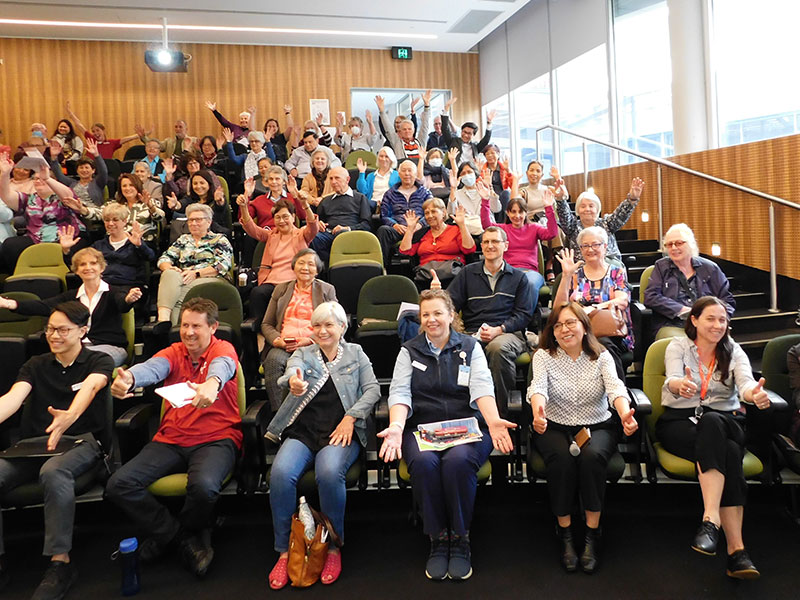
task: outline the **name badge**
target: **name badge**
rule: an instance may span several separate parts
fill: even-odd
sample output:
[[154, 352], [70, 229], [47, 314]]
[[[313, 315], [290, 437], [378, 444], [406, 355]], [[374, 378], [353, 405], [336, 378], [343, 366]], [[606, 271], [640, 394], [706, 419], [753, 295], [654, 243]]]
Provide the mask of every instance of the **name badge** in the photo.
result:
[[71, 386], [71, 390], [74, 392], [80, 390], [82, 386], [83, 382], [82, 381], [77, 383], [76, 383]]
[[427, 370], [427, 365], [426, 365], [415, 360], [413, 361], [412, 362], [412, 367], [420, 370], [424, 372]]
[[466, 365], [460, 365], [458, 374], [457, 385], [467, 387], [469, 384], [470, 371], [470, 367]]

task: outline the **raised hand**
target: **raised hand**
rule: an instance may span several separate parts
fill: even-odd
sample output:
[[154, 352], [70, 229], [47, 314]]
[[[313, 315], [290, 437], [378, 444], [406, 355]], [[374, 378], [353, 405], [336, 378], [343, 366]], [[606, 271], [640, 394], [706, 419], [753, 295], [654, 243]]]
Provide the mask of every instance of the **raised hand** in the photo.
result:
[[142, 125], [138, 123], [134, 125], [134, 130], [137, 135], [141, 138], [142, 138], [146, 137], [147, 133], [144, 129]]
[[644, 189], [645, 183], [642, 179], [638, 177], [634, 177], [631, 183], [629, 194], [628, 194], [631, 199], [639, 199]]
[[560, 175], [559, 169], [554, 165], [552, 165], [549, 171], [550, 175], [553, 179], [557, 181], [561, 178]]
[[139, 195], [140, 201], [149, 207], [152, 207], [152, 199], [151, 195], [149, 191], [144, 188]]
[[180, 210], [181, 205], [174, 193], [167, 196], [167, 205], [170, 210], [176, 211]]
[[14, 162], [10, 158], [8, 153], [0, 154], [0, 175], [8, 175], [13, 170], [14, 166]]
[[130, 289], [126, 295], [125, 300], [126, 304], [132, 304], [138, 301], [142, 297], [142, 293], [141, 288], [135, 287]]
[[466, 215], [466, 210], [464, 206], [459, 203], [455, 210], [454, 219], [455, 223], [461, 228], [465, 227]]
[[133, 245], [138, 247], [141, 246], [142, 242], [143, 233], [141, 224], [137, 221], [135, 221], [132, 226], [130, 231], [126, 233], [127, 238]]
[[455, 104], [458, 99], [457, 97], [452, 97], [446, 101], [444, 105], [443, 111], [448, 113], [453, 104]]
[[692, 377], [691, 367], [685, 366], [685, 376], [680, 380], [679, 395], [685, 398], [692, 398], [697, 393], [698, 387]]
[[751, 391], [752, 402], [762, 411], [770, 406], [770, 401], [767, 392], [763, 388], [765, 382], [765, 378], [761, 377], [756, 385]]
[[61, 152], [63, 147], [61, 143], [58, 139], [51, 138], [49, 142], [50, 152], [52, 161], [56, 159]]
[[289, 175], [287, 181], [287, 190], [293, 197], [298, 198], [298, 191], [296, 179], [293, 175]]
[[236, 204], [246, 209], [249, 204], [249, 202], [248, 198], [246, 194], [239, 194], [236, 199]]
[[562, 252], [556, 255], [556, 257], [561, 265], [562, 265], [563, 277], [571, 277], [579, 268], [585, 264], [583, 260], [578, 260], [576, 263], [573, 249], [565, 248]]
[[165, 174], [169, 176], [173, 176], [177, 169], [177, 165], [172, 157], [166, 157], [162, 162]]
[[430, 271], [432, 279], [431, 281], [430, 288], [432, 290], [441, 290], [442, 286], [441, 282], [438, 277], [438, 275], [435, 269], [431, 269]]
[[283, 105], [284, 113], [286, 113], [291, 114], [292, 110], [292, 105], [288, 104]]
[[538, 410], [534, 414], [533, 425], [534, 429], [538, 434], [542, 434], [546, 431], [547, 427], [547, 418], [546, 420], [544, 405], [539, 405]]
[[422, 98], [423, 102], [426, 107], [430, 106], [431, 99], [432, 95], [432, 91], [433, 90], [429, 89], [422, 94]]
[[208, 100], [205, 102], [205, 106], [211, 111], [215, 111], [217, 106], [216, 102], [215, 102]]
[[297, 368], [296, 370], [296, 374], [291, 376], [289, 380], [289, 387], [292, 394], [296, 396], [301, 396], [305, 394], [308, 388], [308, 382], [304, 381], [303, 374], [301, 369]]
[[74, 226], [69, 224], [62, 227], [58, 227], [57, 233], [62, 250], [66, 253], [79, 242], [79, 238], [76, 237], [76, 231]]
[[449, 168], [451, 175], [451, 181], [456, 181], [457, 159], [459, 152], [458, 148], [450, 148], [447, 154], [449, 162]]
[[336, 113], [337, 124], [340, 130], [344, 129], [345, 123], [344, 115], [340, 112]]
[[234, 138], [233, 133], [228, 127], [222, 129], [223, 136], [227, 143], [232, 143]]
[[244, 180], [244, 191], [247, 198], [251, 198], [255, 190], [255, 181], [253, 177], [250, 177]]
[[252, 116], [254, 115], [257, 109], [256, 106], [251, 104], [246, 109], [248, 113]]
[[410, 112], [413, 113], [415, 112], [415, 106], [419, 103], [420, 99], [419, 97], [412, 97], [410, 105]]
[[99, 153], [96, 142], [91, 138], [86, 138], [85, 143], [86, 148], [87, 152], [95, 157], [99, 157]]
[[367, 164], [362, 158], [358, 158], [357, 161], [357, 167], [360, 173], [365, 173], [367, 169]]
[[543, 205], [546, 207], [552, 207], [555, 202], [554, 192], [549, 187], [543, 191]]
[[383, 112], [385, 108], [385, 101], [383, 97], [379, 95], [375, 95], [375, 101], [378, 108], [380, 112]]
[[489, 199], [491, 191], [488, 185], [480, 178], [476, 183], [477, 190], [482, 200], [486, 200]]
[[368, 108], [365, 112], [365, 119], [367, 123], [369, 123], [373, 121], [371, 112]]
[[420, 221], [420, 217], [415, 212], [410, 210], [411, 211], [406, 211], [405, 215], [406, 223], [407, 228], [413, 231], [415, 230], [417, 225]]
[[496, 116], [497, 112], [495, 109], [491, 109], [493, 110], [488, 111], [486, 118], [487, 118], [487, 125], [491, 125]]
[[133, 393], [129, 391], [134, 383], [133, 376], [125, 369], [121, 367], [118, 367], [116, 377], [111, 386], [111, 392], [113, 397], [120, 399], [124, 399], [132, 397]]
[[324, 117], [323, 113], [319, 112], [315, 117], [315, 119], [314, 119], [318, 126], [321, 126], [323, 123]]
[[217, 205], [221, 206], [225, 204], [225, 193], [222, 187], [217, 187], [214, 192], [214, 199]]
[[631, 408], [621, 415], [621, 420], [623, 427], [624, 434], [627, 436], [632, 436], [638, 428], [638, 424], [634, 417], [635, 409]]

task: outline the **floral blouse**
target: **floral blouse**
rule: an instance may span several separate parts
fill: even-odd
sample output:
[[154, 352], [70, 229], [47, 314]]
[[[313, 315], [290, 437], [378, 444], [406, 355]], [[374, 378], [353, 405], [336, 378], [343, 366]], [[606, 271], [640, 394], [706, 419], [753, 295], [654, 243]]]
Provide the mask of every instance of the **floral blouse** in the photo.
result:
[[233, 250], [230, 242], [224, 235], [211, 232], [208, 232], [198, 243], [191, 234], [182, 234], [162, 255], [158, 261], [158, 265], [167, 261], [181, 269], [199, 269], [209, 266], [215, 267], [219, 276], [227, 278], [232, 266]]
[[[606, 273], [601, 280], [593, 281], [587, 277], [582, 266], [576, 273], [571, 281], [569, 298], [585, 306], [595, 305], [612, 299], [614, 292], [618, 290], [626, 292], [630, 298], [631, 293], [627, 283], [626, 271], [623, 267], [615, 265], [607, 265]], [[632, 350], [634, 345], [633, 328], [629, 307], [625, 311], [625, 318], [629, 335], [623, 338], [623, 344], [628, 350]]]
[[37, 193], [29, 194], [19, 193], [19, 207], [25, 216], [27, 229], [27, 236], [37, 243], [44, 242], [58, 242], [58, 227], [62, 226], [71, 225], [81, 232], [86, 230], [85, 226], [73, 210], [64, 205], [54, 193], [43, 200]]

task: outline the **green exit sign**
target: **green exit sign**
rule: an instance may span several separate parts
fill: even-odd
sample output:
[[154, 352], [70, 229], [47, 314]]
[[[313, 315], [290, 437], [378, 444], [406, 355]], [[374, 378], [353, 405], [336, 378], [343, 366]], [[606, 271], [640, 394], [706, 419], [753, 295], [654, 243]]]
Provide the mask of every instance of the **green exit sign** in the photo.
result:
[[391, 49], [392, 58], [402, 60], [412, 60], [412, 47], [407, 47], [393, 46]]

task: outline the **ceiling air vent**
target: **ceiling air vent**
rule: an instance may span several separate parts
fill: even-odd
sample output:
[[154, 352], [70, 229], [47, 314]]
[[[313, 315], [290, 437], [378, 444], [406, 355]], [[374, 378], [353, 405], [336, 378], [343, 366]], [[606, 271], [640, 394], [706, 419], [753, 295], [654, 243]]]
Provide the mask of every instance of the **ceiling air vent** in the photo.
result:
[[481, 31], [498, 16], [502, 14], [502, 11], [479, 10], [472, 10], [467, 13], [457, 22], [453, 26], [447, 33], [477, 34]]

